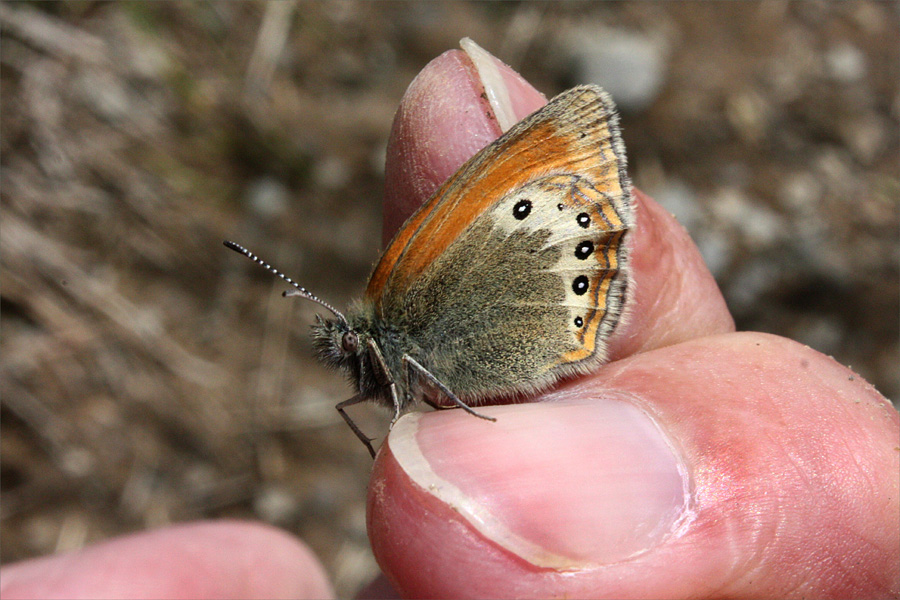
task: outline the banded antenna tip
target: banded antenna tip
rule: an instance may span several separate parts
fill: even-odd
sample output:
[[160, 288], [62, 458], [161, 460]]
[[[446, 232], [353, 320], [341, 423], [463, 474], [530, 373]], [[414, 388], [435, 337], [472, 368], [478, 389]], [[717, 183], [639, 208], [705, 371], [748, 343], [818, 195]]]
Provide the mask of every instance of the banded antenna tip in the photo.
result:
[[347, 324], [347, 319], [341, 312], [300, 285], [246, 248], [232, 241], [225, 240], [223, 243], [226, 247], [238, 253], [243, 255], [296, 288], [296, 290], [291, 290], [283, 293], [283, 296], [299, 296], [312, 301], [322, 306], [331, 312], [336, 316], [345, 324]]

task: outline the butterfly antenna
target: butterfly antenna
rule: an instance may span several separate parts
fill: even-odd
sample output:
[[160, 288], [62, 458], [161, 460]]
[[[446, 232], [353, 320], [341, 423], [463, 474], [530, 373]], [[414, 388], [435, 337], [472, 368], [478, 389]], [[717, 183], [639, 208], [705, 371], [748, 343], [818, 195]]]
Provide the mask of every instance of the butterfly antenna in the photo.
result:
[[347, 319], [342, 313], [326, 302], [322, 300], [306, 289], [247, 249], [236, 243], [227, 240], [223, 242], [226, 247], [243, 255], [260, 265], [268, 271], [274, 274], [296, 288], [296, 290], [285, 291], [282, 296], [299, 296], [319, 304], [330, 311], [344, 323], [347, 324]]

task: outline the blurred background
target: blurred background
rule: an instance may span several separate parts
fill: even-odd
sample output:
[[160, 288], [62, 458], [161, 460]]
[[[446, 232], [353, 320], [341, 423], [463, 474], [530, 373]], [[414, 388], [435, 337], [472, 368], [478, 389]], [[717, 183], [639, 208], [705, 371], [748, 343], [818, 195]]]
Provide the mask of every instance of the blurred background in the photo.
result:
[[[379, 250], [384, 151], [394, 111], [408, 83], [427, 62], [468, 36], [514, 67], [549, 97], [577, 83], [596, 82], [607, 88], [620, 106], [634, 183], [666, 206], [690, 230], [724, 292], [740, 328], [772, 332], [801, 341], [851, 366], [893, 400], [900, 398], [898, 300], [900, 164], [898, 150], [900, 30], [897, 3], [774, 1], [735, 3], [671, 3], [247, 2], [57, 2], [0, 4], [2, 332], [2, 507], [0, 511], [3, 562], [80, 547], [111, 536], [198, 518], [235, 517], [267, 521], [303, 537], [323, 560], [342, 596], [350, 595], [378, 572], [366, 540], [364, 499], [371, 459], [332, 407], [352, 393], [342, 378], [315, 363], [307, 334], [317, 306], [279, 296], [286, 286], [220, 244], [224, 238], [240, 241], [340, 308], [361, 291]], [[388, 418], [369, 406], [351, 410], [367, 433], [384, 432]]]

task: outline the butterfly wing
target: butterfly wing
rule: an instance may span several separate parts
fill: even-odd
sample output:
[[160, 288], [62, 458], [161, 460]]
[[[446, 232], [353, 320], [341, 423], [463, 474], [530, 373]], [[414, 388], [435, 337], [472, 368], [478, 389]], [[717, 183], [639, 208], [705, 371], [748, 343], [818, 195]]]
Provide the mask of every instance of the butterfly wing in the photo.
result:
[[606, 358], [604, 341], [620, 318], [627, 284], [625, 234], [633, 222], [633, 204], [614, 107], [606, 94], [595, 86], [582, 86], [561, 94], [469, 160], [399, 231], [374, 270], [366, 294], [378, 320], [396, 325], [411, 336], [410, 353], [462, 397], [476, 398], [542, 387], [560, 375], [585, 370]]

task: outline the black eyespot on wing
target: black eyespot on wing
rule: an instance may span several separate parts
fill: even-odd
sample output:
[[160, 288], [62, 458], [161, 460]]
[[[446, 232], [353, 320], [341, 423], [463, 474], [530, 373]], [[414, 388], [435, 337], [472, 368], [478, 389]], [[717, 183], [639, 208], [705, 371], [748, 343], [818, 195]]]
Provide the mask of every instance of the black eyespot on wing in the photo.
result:
[[588, 258], [593, 253], [594, 247], [593, 242], [586, 240], [579, 243], [576, 248], [575, 253], [576, 258], [580, 260], [584, 260]]
[[514, 218], [518, 220], [522, 220], [526, 218], [530, 213], [532, 209], [532, 202], [527, 199], [523, 199], [518, 201], [513, 208], [513, 214]]
[[583, 325], [583, 320], [581, 316], [577, 316], [574, 320], [574, 324], [577, 328], [581, 328]]
[[578, 214], [576, 218], [578, 225], [583, 228], [587, 228], [590, 224], [591, 220], [589, 213], [581, 212], [583, 213]]
[[580, 275], [573, 280], [572, 287], [573, 291], [578, 295], [584, 295], [588, 290], [589, 286], [589, 282], [588, 277], [584, 275]]

